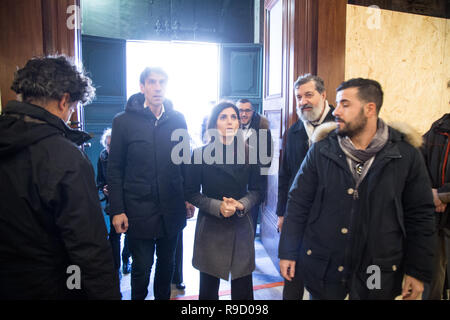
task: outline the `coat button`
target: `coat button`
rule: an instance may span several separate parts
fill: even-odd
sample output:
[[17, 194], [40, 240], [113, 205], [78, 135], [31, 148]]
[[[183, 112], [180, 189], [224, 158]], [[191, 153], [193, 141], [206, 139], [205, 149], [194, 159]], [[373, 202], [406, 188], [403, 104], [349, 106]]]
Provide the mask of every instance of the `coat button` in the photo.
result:
[[339, 266], [338, 269], [339, 272], [341, 272], [345, 269], [344, 268], [343, 266]]
[[349, 188], [348, 190], [347, 188], [347, 192], [350, 196], [351, 195], [354, 193], [354, 189], [353, 188]]
[[312, 251], [311, 250], [307, 250], [306, 254], [309, 255], [313, 254], [312, 253]]
[[342, 234], [347, 234], [348, 233], [348, 229], [346, 228], [342, 228], [341, 231]]
[[392, 265], [392, 270], [395, 271], [397, 270], [397, 266], [396, 265]]

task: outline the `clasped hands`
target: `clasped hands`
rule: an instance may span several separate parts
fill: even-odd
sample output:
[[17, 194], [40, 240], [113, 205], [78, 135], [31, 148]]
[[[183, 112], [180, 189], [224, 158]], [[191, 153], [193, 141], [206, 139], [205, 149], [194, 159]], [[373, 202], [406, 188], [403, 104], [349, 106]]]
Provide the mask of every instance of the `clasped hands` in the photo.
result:
[[232, 198], [223, 197], [223, 200], [220, 207], [220, 213], [226, 218], [233, 216], [235, 214], [236, 210], [244, 210], [244, 207], [242, 203]]

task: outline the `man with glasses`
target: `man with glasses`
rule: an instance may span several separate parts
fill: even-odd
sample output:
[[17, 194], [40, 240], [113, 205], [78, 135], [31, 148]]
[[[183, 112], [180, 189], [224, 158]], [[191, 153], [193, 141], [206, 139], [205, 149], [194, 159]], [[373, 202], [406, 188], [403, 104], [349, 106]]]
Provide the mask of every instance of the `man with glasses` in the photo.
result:
[[[239, 99], [236, 104], [239, 110], [239, 114], [241, 122], [241, 128], [243, 131], [244, 140], [249, 144], [249, 147], [257, 151], [258, 157], [258, 163], [263, 167], [270, 167], [271, 163], [263, 163], [260, 158], [261, 154], [265, 155], [271, 158], [272, 156], [272, 150], [271, 145], [272, 141], [270, 132], [268, 119], [256, 112], [250, 100], [246, 99]], [[255, 235], [260, 206], [255, 206], [252, 210], [252, 215], [254, 231]], [[266, 130], [267, 134], [267, 139], [265, 144], [260, 142], [260, 138], [262, 135], [262, 130]], [[267, 177], [263, 180], [265, 185], [267, 184]], [[250, 137], [254, 134], [256, 135], [256, 139]], [[259, 150], [260, 148], [264, 148], [264, 150]], [[264, 185], [264, 191], [266, 188]]]

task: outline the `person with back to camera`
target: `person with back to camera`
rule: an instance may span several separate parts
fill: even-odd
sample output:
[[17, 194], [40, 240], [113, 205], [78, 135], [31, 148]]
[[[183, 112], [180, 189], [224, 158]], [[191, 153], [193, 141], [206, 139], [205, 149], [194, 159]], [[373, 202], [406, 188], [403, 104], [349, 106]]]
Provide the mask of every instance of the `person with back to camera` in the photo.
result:
[[15, 73], [12, 89], [19, 95], [21, 101], [9, 101], [0, 119], [0, 299], [51, 299], [120, 299], [118, 276], [114, 269], [111, 247], [107, 237], [107, 232], [96, 188], [93, 166], [78, 146], [91, 138], [87, 133], [69, 128], [66, 124], [79, 102], [86, 104], [94, 98], [95, 92], [90, 79], [63, 55], [29, 59], [26, 65]]

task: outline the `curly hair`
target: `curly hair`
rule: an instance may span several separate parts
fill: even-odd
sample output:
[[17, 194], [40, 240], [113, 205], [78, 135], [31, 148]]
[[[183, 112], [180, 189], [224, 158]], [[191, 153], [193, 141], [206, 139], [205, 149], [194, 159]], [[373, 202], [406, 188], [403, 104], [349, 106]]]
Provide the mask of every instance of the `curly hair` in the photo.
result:
[[53, 99], [60, 100], [65, 93], [68, 93], [72, 102], [79, 101], [83, 104], [91, 102], [95, 96], [95, 89], [92, 85], [92, 80], [85, 74], [83, 70], [79, 71], [71, 59], [63, 55], [58, 56], [36, 57], [30, 59], [22, 69], [18, 69], [15, 73], [11, 89], [22, 96], [23, 101], [28, 101], [31, 99]]
[[318, 76], [312, 75], [308, 73], [298, 77], [294, 84], [294, 88], [296, 89], [305, 84], [311, 81], [314, 81], [315, 85], [315, 89], [321, 94], [325, 91], [325, 87], [323, 79]]

